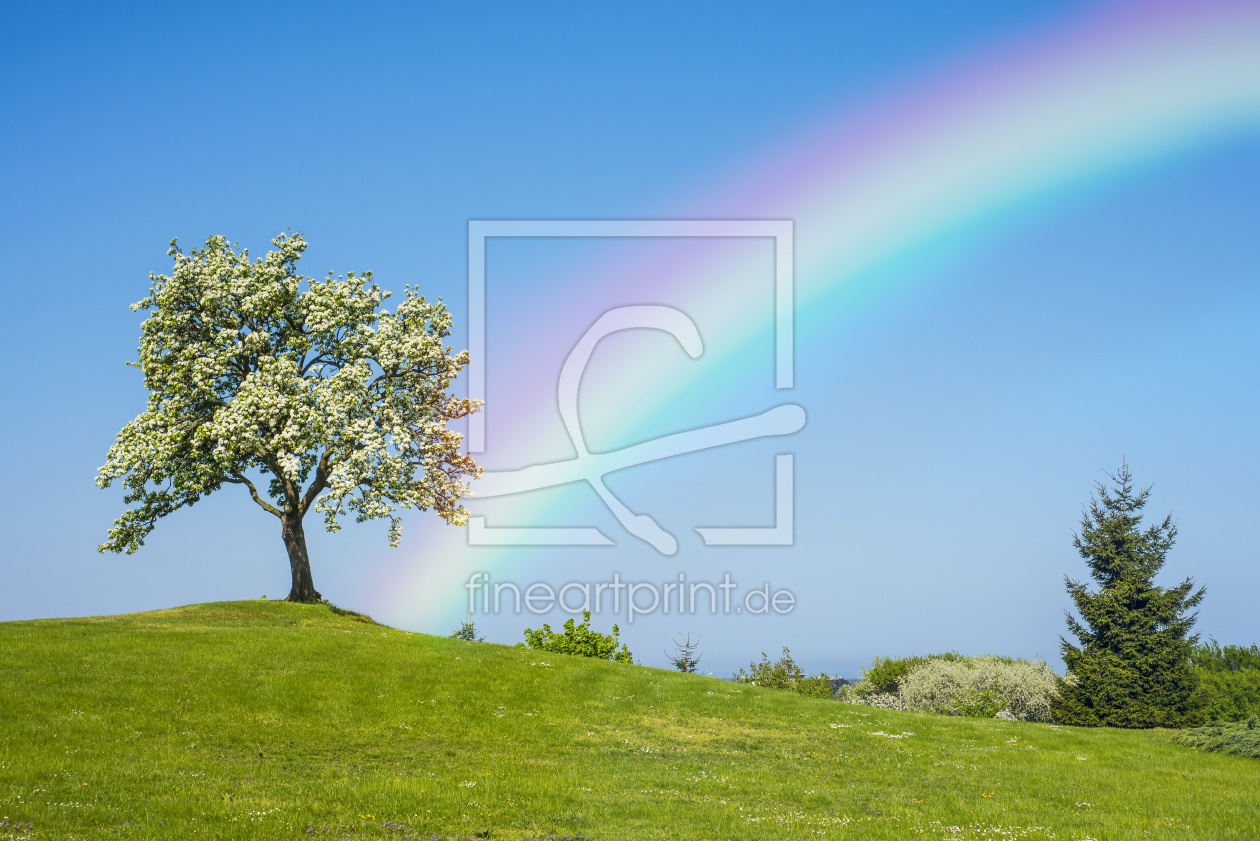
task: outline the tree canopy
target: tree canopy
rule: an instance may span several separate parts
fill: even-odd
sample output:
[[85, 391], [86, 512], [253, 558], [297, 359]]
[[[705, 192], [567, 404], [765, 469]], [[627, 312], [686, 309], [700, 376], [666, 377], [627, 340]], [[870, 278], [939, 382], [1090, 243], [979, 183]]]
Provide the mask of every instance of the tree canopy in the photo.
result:
[[173, 239], [167, 254], [175, 259], [171, 276], [150, 274], [150, 292], [131, 309], [150, 313], [142, 325], [138, 362], [149, 394], [145, 411], [121, 429], [96, 480], [102, 489], [121, 479], [129, 508], [115, 522], [99, 551], [133, 553], [161, 518], [230, 484], [243, 486], [261, 508], [280, 520], [293, 578], [290, 600], [320, 599], [311, 578], [302, 519], [312, 509], [321, 514], [328, 531], [337, 531], [341, 515], [352, 514], [356, 520], [387, 519], [389, 544], [397, 546], [401, 531], [400, 509], [432, 510], [449, 523], [462, 524], [468, 515], [460, 503], [480, 469], [461, 448], [462, 436], [447, 425], [478, 410], [476, 402], [451, 396], [449, 389], [469, 358], [446, 345], [452, 318], [440, 299], [430, 303], [410, 285], [393, 313], [380, 306], [391, 294], [377, 287], [370, 272], [314, 279], [298, 275], [297, 264], [308, 243], [300, 234], [281, 234], [271, 241], [275, 249], [251, 263], [247, 252], [220, 236], [208, 237], [203, 248], [185, 255]]
[[1055, 720], [1066, 724], [1131, 727], [1177, 727], [1198, 723], [1200, 715], [1196, 675], [1189, 660], [1198, 636], [1189, 634], [1198, 614], [1188, 612], [1204, 598], [1204, 589], [1194, 590], [1194, 582], [1188, 578], [1173, 588], [1156, 587], [1154, 581], [1175, 541], [1177, 529], [1169, 514], [1161, 523], [1141, 530], [1141, 512], [1150, 494], [1149, 485], [1136, 492], [1128, 464], [1123, 462], [1119, 471], [1110, 477], [1113, 489], [1099, 482], [1073, 542], [1099, 588], [1095, 591], [1065, 576], [1066, 587], [1081, 619], [1067, 612], [1067, 628], [1079, 641], [1079, 647], [1062, 638], [1062, 654], [1070, 676], [1061, 682], [1053, 711]]

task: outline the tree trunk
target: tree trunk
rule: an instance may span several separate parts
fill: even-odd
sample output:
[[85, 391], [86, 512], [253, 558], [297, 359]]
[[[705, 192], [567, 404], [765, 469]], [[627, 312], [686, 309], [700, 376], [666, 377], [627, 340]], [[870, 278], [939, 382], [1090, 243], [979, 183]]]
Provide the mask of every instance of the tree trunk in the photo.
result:
[[302, 522], [300, 515], [292, 514], [282, 518], [282, 535], [289, 557], [292, 576], [292, 589], [286, 600], [292, 602], [301, 602], [320, 601], [322, 597], [314, 588]]

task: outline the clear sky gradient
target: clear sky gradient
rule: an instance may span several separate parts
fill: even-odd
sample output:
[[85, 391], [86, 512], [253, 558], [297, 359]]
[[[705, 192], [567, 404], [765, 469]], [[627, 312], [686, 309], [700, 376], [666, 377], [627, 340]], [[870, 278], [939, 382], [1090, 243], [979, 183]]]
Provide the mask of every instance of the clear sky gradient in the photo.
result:
[[[763, 243], [702, 244], [676, 255], [660, 243], [500, 242], [493, 247], [488, 275], [488, 467], [501, 469], [571, 456], [554, 400], [557, 365], [600, 311], [629, 302], [683, 307], [705, 335], [706, 354], [693, 362], [661, 335], [614, 336], [593, 358], [581, 398], [592, 449], [606, 450], [796, 402], [810, 416], [793, 439], [752, 442], [626, 470], [607, 479], [614, 492], [679, 536], [680, 553], [666, 558], [623, 532], [589, 488], [578, 486], [472, 506], [496, 524], [600, 527], [616, 547], [509, 550], [468, 547], [466, 533], [411, 512], [400, 549], [388, 548], [383, 523], [349, 524], [336, 536], [308, 526], [316, 586], [332, 601], [406, 628], [446, 634], [468, 605], [462, 581], [479, 570], [500, 581], [721, 580], [793, 590], [797, 608], [787, 616], [610, 616], [643, 663], [661, 666], [672, 634], [702, 635], [703, 668], [722, 675], [786, 644], [808, 670], [851, 675], [871, 657], [955, 649], [1057, 659], [1067, 575], [1087, 575], [1070, 541], [1093, 485], [1126, 456], [1139, 482], [1154, 484], [1150, 516], [1175, 513], [1181, 532], [1162, 581], [1193, 577], [1208, 588], [1197, 629], [1230, 644], [1260, 642], [1254, 605], [1260, 574], [1253, 524], [1260, 497], [1256, 428], [1260, 295], [1255, 243], [1260, 207], [1260, 134], [1239, 123], [1172, 144], [1134, 142], [1099, 165], [947, 220], [832, 289], [824, 266], [799, 282], [828, 288], [797, 313], [796, 388], [774, 390], [770, 333], [724, 316], [738, 306], [769, 309], [770, 252]], [[278, 524], [233, 487], [167, 519], [135, 556], [95, 552], [122, 506], [120, 489], [97, 490], [92, 479], [117, 431], [144, 407], [134, 360], [148, 273], [168, 271], [167, 242], [177, 236], [187, 248], [218, 232], [262, 255], [276, 230], [306, 234], [305, 274], [370, 270], [387, 290], [414, 283], [452, 308], [459, 347], [466, 343], [469, 219], [794, 218], [802, 256], [845, 238], [816, 207], [844, 200], [850, 181], [834, 180], [819, 194], [775, 195], [787, 172], [808, 182], [810, 144], [862, 136], [868, 121], [975, 128], [961, 107], [976, 100], [932, 90], [987, 90], [1018, 57], [1097, 37], [1099, 54], [1137, 5], [961, 1], [952, 3], [670, 4], [453, 8], [436, 4], [144, 5], [7, 4], [0, 13], [0, 253], [4, 258], [2, 458], [5, 525], [0, 551], [0, 620], [136, 611], [210, 600], [284, 596], [290, 581]], [[773, 454], [796, 453], [796, 541], [790, 548], [706, 550], [694, 526], [766, 524], [773, 518]], [[524, 627], [565, 621], [561, 613], [478, 616], [478, 628], [493, 642], [517, 643]], [[910, 165], [934, 139], [893, 130], [868, 136], [904, 140]], [[869, 153], [836, 141], [831, 165], [860, 164]], [[729, 267], [707, 287], [687, 259]], [[1080, 79], [1081, 113], [1065, 117], [1089, 123], [1089, 78]], [[1141, 96], [1173, 95], [1165, 79]]]

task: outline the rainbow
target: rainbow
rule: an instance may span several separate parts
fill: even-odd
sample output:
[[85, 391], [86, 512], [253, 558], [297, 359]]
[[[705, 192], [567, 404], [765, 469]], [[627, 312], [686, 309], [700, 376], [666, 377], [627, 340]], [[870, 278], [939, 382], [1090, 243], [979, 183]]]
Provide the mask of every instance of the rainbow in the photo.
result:
[[[775, 151], [696, 200], [662, 213], [663, 218], [792, 219], [796, 225], [796, 309], [808, 320], [835, 307], [842, 292], [934, 243], [998, 235], [1010, 214], [1031, 206], [1066, 201], [1108, 179], [1163, 162], [1260, 125], [1260, 3], [1194, 2], [1138, 3], [1099, 10], [939, 72], [921, 84], [821, 120], [785, 140]], [[444, 631], [464, 609], [463, 583], [472, 570], [492, 570], [530, 550], [478, 548], [471, 558], [462, 530], [416, 524], [403, 545], [384, 578], [370, 585], [379, 610], [415, 627]], [[636, 274], [653, 280], [642, 292], [668, 288], [679, 302], [712, 300], [732, 266], [683, 249], [655, 264], [588, 266], [573, 274], [571, 296], [583, 298], [580, 277], [603, 276], [611, 283]], [[509, 398], [514, 421], [504, 446], [526, 454], [554, 423], [554, 393]], [[633, 438], [637, 426], [676, 400], [685, 380], [649, 400], [618, 404], [614, 394], [600, 412], [621, 439]], [[756, 340], [766, 330], [764, 312], [734, 300], [722, 318]], [[641, 365], [616, 372], [626, 394], [652, 393]]]

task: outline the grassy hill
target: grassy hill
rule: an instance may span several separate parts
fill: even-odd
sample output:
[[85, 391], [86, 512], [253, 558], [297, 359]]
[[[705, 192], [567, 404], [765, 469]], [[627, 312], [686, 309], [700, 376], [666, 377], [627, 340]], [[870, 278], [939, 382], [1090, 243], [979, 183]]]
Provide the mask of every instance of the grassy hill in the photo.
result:
[[882, 711], [672, 672], [413, 634], [334, 614], [326, 607], [239, 601], [124, 616], [0, 623], [0, 838], [113, 839], [250, 838], [408, 838], [775, 839], [810, 836], [873, 839], [1260, 839], [1260, 761], [1198, 752], [1169, 743], [1170, 733], [1093, 730]]

